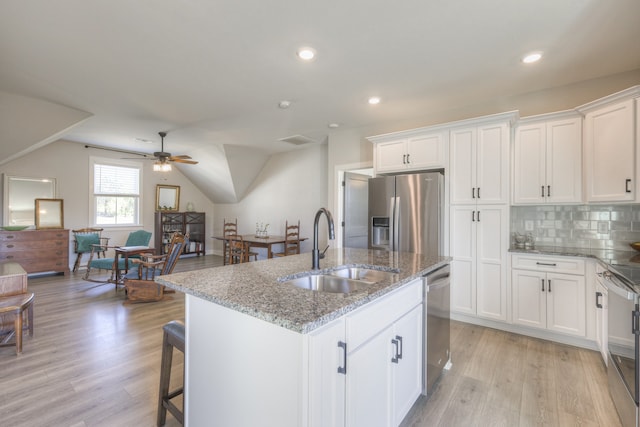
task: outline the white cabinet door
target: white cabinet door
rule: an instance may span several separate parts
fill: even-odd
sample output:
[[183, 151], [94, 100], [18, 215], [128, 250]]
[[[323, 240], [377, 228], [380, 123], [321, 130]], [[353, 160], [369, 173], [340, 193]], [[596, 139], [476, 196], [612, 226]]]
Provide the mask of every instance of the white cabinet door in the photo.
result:
[[507, 321], [507, 253], [509, 244], [508, 221], [508, 206], [502, 205], [482, 205], [477, 208], [475, 220], [476, 228], [476, 278], [477, 316], [502, 321]]
[[608, 350], [608, 341], [607, 337], [608, 333], [608, 292], [607, 288], [596, 280], [596, 295], [595, 300], [596, 308], [595, 306], [596, 314], [596, 342], [599, 350], [603, 358], [604, 363], [607, 364], [608, 360], [607, 354]]
[[568, 334], [582, 336], [586, 336], [586, 297], [585, 280], [584, 276], [580, 276], [563, 274], [547, 273], [547, 329]]
[[514, 200], [514, 204], [541, 204], [545, 202], [545, 195], [544, 191], [546, 183], [546, 124], [544, 122], [527, 125], [519, 126], [516, 130], [514, 146], [514, 178], [513, 182]]
[[450, 131], [450, 160], [451, 164], [450, 191], [450, 204], [476, 204], [476, 198], [475, 194], [476, 182], [476, 147], [477, 133], [475, 128], [459, 129]]
[[450, 229], [451, 235], [450, 254], [452, 258], [451, 267], [452, 272], [451, 279], [451, 310], [456, 312], [476, 315], [476, 234], [475, 219], [476, 205], [451, 205], [450, 210], [451, 214]]
[[582, 119], [578, 117], [564, 120], [550, 121], [546, 127], [546, 203], [578, 203], [582, 201]]
[[391, 172], [406, 169], [406, 149], [407, 139], [400, 139], [398, 140], [378, 143], [373, 147], [376, 151], [376, 172]]
[[443, 133], [433, 133], [409, 138], [407, 142], [407, 167], [412, 170], [442, 168], [446, 167], [445, 137]]
[[513, 323], [541, 329], [546, 329], [546, 273], [534, 271], [512, 269], [512, 297], [513, 301], [512, 308]]
[[399, 425], [411, 408], [422, 391], [422, 351], [423, 305], [419, 305], [395, 323], [394, 330], [394, 338], [398, 341], [400, 356], [396, 363], [392, 362], [393, 373], [392, 398], [393, 426]]
[[389, 327], [355, 350], [348, 355], [348, 360], [346, 382], [346, 424], [350, 427], [374, 427], [378, 426], [385, 427], [391, 424], [391, 359], [393, 355], [393, 350], [391, 339], [393, 327]]
[[330, 323], [318, 331], [314, 331], [309, 338], [309, 426], [313, 427], [334, 426], [344, 426], [345, 420], [345, 385], [346, 375], [338, 368], [344, 368], [346, 363], [345, 332], [345, 320], [341, 318]]
[[635, 197], [635, 149], [634, 126], [634, 100], [628, 100], [587, 113], [585, 117], [585, 131], [584, 138], [586, 177], [586, 202], [632, 201]]
[[499, 124], [487, 125], [481, 126], [477, 128], [476, 190], [477, 204], [509, 203], [509, 128], [506, 124], [500, 123]]

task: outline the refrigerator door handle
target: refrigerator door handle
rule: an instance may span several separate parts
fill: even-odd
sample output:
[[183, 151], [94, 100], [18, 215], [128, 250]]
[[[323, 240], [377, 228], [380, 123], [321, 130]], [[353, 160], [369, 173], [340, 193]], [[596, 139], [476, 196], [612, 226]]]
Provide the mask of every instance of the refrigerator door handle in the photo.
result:
[[399, 237], [400, 231], [399, 226], [399, 222], [400, 212], [399, 214], [400, 206], [400, 197], [394, 197], [393, 221], [393, 232], [392, 247], [390, 248], [393, 252], [399, 250]]
[[390, 197], [389, 202], [389, 208], [388, 213], [391, 223], [389, 227], [389, 241], [387, 249], [392, 252], [396, 234], [394, 214], [395, 210], [395, 197]]

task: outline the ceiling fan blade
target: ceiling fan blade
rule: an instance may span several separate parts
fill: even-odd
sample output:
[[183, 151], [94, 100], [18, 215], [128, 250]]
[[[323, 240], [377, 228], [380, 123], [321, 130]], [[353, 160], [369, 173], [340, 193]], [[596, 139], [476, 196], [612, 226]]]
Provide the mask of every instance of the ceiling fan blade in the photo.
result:
[[182, 159], [191, 159], [191, 157], [187, 155], [179, 155], [175, 156], [171, 156], [170, 155], [169, 160]]
[[175, 158], [171, 159], [172, 162], [188, 164], [198, 164], [198, 161], [183, 159], [178, 158]]

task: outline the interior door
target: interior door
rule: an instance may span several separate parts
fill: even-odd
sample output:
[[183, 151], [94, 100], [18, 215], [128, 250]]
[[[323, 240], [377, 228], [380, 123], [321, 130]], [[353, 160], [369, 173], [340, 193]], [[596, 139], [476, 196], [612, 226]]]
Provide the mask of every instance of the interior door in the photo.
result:
[[362, 248], [368, 248], [368, 243], [367, 239], [368, 233], [368, 182], [370, 176], [348, 172], [345, 172], [344, 181], [344, 202], [343, 247]]

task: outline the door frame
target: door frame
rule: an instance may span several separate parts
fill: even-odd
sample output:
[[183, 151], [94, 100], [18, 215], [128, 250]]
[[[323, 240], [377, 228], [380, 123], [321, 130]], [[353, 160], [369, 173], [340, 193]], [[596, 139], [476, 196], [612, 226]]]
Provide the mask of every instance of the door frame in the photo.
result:
[[335, 165], [334, 170], [334, 179], [335, 191], [333, 195], [333, 209], [335, 229], [335, 239], [332, 243], [332, 246], [336, 248], [343, 248], [343, 229], [342, 224], [344, 220], [344, 189], [342, 185], [345, 172], [357, 173], [374, 176], [373, 161], [368, 162], [353, 163], [347, 164]]

